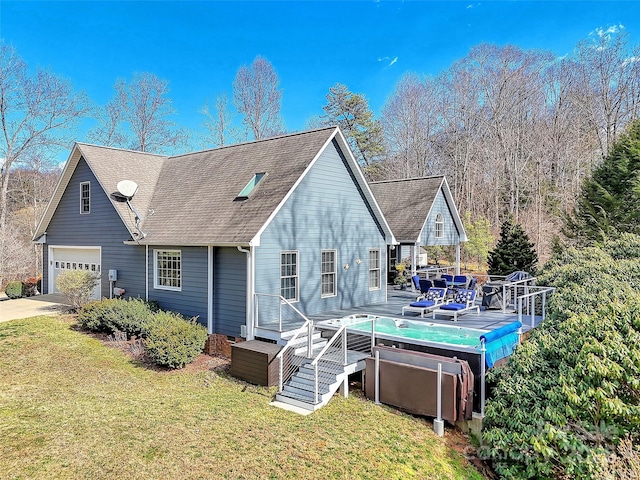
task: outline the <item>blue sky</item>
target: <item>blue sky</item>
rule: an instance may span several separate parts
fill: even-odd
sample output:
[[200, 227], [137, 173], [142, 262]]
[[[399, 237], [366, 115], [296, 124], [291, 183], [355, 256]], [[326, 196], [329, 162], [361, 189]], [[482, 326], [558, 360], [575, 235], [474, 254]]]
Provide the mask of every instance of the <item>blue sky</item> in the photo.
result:
[[179, 114], [172, 120], [190, 129], [200, 128], [203, 118], [199, 111], [206, 101], [223, 92], [232, 93], [232, 83], [239, 67], [252, 62], [256, 55], [261, 55], [271, 62], [278, 73], [283, 91], [282, 113], [287, 130], [304, 130], [309, 119], [320, 114], [329, 88], [337, 82], [346, 84], [351, 91], [365, 94], [375, 112], [379, 112], [401, 76], [408, 71], [436, 75], [467, 54], [471, 47], [482, 42], [550, 50], [559, 56], [571, 53], [577, 42], [588, 37], [596, 28], [623, 25], [633, 44], [640, 44], [640, 1], [483, 1], [479, 2], [437, 1], [303, 1], [224, 2], [220, 1], [14, 1], [0, 0], [0, 37], [17, 48], [18, 52], [31, 67], [42, 66], [70, 79], [76, 88], [84, 90], [95, 103], [104, 104], [112, 97], [115, 79], [130, 79], [134, 72], [150, 72], [170, 81], [170, 96]]

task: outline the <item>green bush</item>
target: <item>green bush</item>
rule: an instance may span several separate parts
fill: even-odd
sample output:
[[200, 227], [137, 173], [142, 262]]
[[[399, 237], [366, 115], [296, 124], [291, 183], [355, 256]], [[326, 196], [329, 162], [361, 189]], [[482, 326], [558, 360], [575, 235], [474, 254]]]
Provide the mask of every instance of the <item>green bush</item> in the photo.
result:
[[100, 301], [91, 302], [83, 306], [78, 315], [78, 323], [83, 327], [89, 330], [112, 333], [119, 331], [126, 333], [128, 337], [136, 336], [141, 337], [145, 337], [153, 316], [153, 310], [158, 308], [154, 305], [150, 305], [142, 299], [104, 299]]
[[489, 380], [493, 385], [492, 394], [487, 403], [481, 456], [492, 461], [497, 472], [504, 478], [604, 478], [603, 466], [612, 461], [616, 447], [627, 435], [634, 443], [640, 439], [640, 288], [640, 259], [636, 257], [640, 248], [640, 236], [627, 235], [622, 239], [607, 241], [601, 248], [569, 249], [548, 263], [539, 278], [541, 284], [554, 286], [558, 289], [549, 302], [548, 317], [517, 350], [503, 368], [492, 371]]
[[15, 281], [8, 284], [5, 289], [5, 293], [8, 298], [12, 299], [21, 298], [24, 292], [24, 287], [22, 283], [23, 282]]
[[149, 328], [148, 335], [145, 341], [146, 350], [151, 359], [159, 365], [171, 368], [181, 368], [195, 359], [203, 350], [208, 336], [206, 328], [192, 320], [187, 320], [178, 314], [166, 312], [160, 312], [155, 314]]
[[85, 270], [66, 270], [60, 273], [56, 279], [56, 287], [58, 291], [67, 297], [73, 308], [78, 312], [83, 305], [89, 302], [94, 289], [100, 281], [100, 277], [93, 272]]

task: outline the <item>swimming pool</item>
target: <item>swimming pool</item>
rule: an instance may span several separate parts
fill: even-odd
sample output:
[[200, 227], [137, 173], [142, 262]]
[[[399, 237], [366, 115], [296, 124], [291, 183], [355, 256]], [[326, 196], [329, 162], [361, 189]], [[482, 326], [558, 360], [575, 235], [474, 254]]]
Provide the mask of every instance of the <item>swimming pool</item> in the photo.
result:
[[370, 315], [351, 315], [345, 317], [319, 322], [318, 327], [325, 327], [336, 329], [344, 325], [350, 333], [361, 332], [366, 335], [371, 335], [373, 321], [374, 325], [374, 331], [376, 338], [392, 340], [417, 345], [454, 347], [456, 350], [477, 352], [480, 347], [479, 337], [488, 331], [479, 329], [444, 325], [421, 321], [415, 321]]

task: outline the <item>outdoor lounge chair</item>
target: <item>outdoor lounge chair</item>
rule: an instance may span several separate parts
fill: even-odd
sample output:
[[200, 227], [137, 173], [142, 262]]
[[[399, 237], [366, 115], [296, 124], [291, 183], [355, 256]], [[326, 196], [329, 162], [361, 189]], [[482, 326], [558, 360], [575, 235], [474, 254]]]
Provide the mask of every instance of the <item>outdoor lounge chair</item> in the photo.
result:
[[424, 299], [414, 302], [409, 305], [402, 308], [402, 315], [405, 315], [405, 311], [410, 311], [419, 312], [421, 317], [422, 317], [428, 312], [433, 309], [443, 305], [446, 297], [446, 289], [442, 288], [436, 288], [432, 287], [427, 292]]
[[412, 276], [412, 281], [416, 290], [420, 291], [420, 295], [417, 300], [423, 299], [430, 288], [433, 286], [431, 280], [422, 279], [417, 275]]
[[474, 304], [476, 294], [475, 290], [462, 289], [457, 292], [453, 301], [440, 306], [436, 309], [432, 311], [432, 318], [435, 319], [435, 314], [448, 315], [453, 315], [455, 321], [457, 321], [457, 317], [474, 309], [479, 315], [480, 307]]

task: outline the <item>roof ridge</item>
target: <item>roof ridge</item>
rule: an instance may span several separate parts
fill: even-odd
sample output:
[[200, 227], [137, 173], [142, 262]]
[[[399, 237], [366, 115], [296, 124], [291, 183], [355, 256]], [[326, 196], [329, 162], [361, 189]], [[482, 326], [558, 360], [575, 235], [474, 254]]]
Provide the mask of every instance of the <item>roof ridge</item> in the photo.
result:
[[393, 183], [419, 180], [423, 180], [441, 178], [445, 177], [445, 175], [441, 174], [440, 175], [436, 175], [421, 177], [416, 177], [400, 179], [385, 180], [375, 181], [369, 182], [369, 184]]
[[114, 150], [136, 154], [155, 156], [163, 158], [170, 158], [170, 156], [149, 152], [135, 150], [117, 147], [104, 145], [100, 145], [84, 142], [80, 142], [76, 141], [75, 144], [81, 146], [95, 147], [97, 148]]
[[201, 150], [197, 150], [181, 154], [168, 157], [167, 158], [173, 159], [186, 156], [208, 152], [215, 151], [242, 146], [266, 142], [283, 139], [284, 138], [310, 134], [325, 130], [335, 130], [336, 126], [332, 126], [328, 127], [323, 127], [310, 130], [299, 131], [267, 138], [243, 142], [237, 143]]

